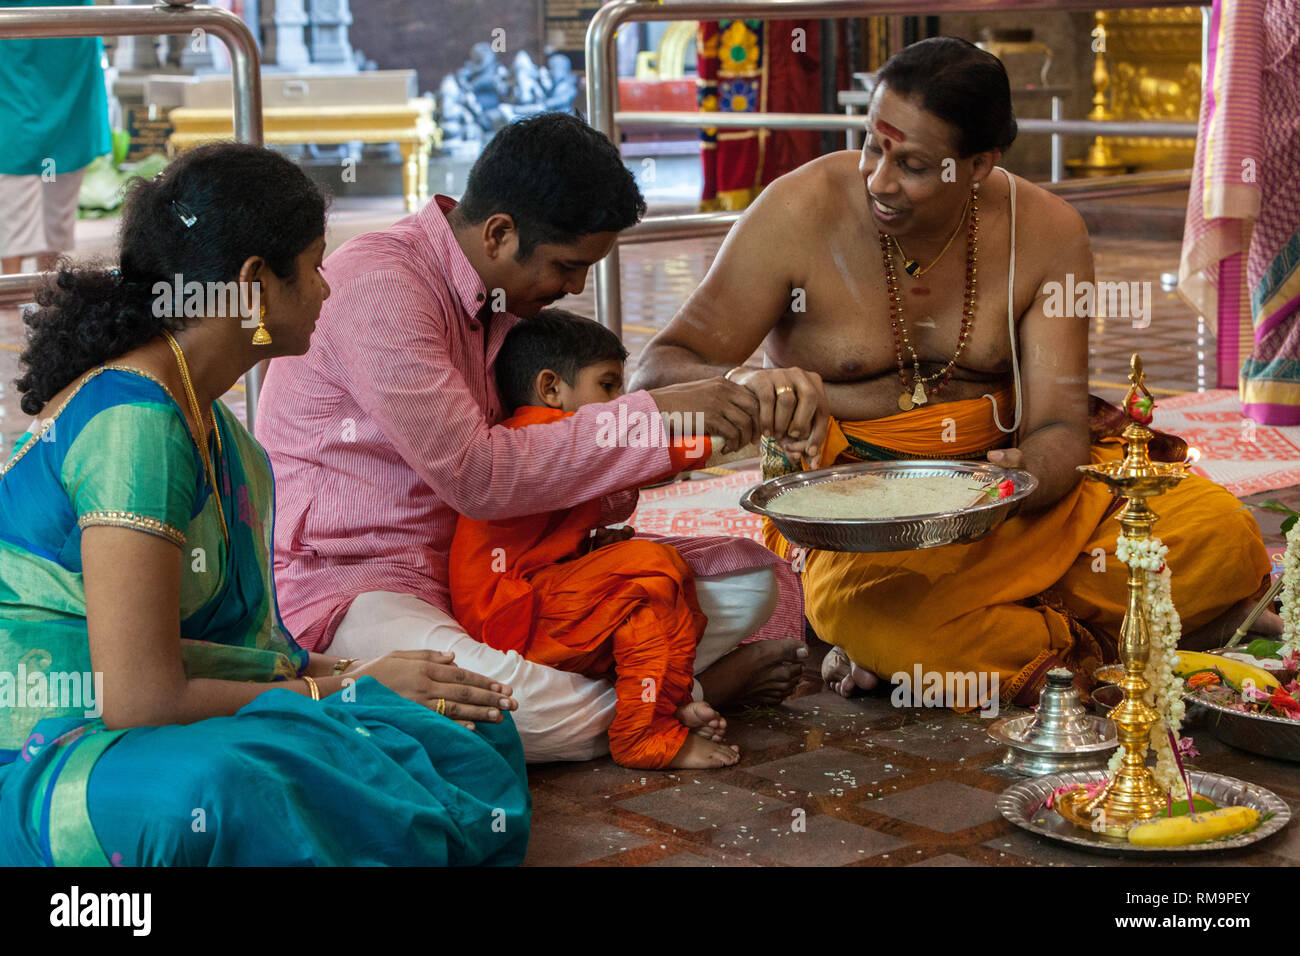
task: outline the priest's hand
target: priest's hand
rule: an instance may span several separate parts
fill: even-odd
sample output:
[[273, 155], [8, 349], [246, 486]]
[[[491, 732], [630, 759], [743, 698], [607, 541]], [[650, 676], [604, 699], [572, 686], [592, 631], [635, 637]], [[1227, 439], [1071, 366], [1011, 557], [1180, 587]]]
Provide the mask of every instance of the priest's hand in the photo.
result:
[[750, 389], [759, 401], [758, 421], [761, 434], [774, 438], [790, 458], [806, 457], [814, 468], [819, 466], [819, 453], [825, 441], [829, 423], [829, 405], [821, 377], [817, 373], [794, 367], [789, 368], [747, 369], [735, 372], [731, 380]]
[[1006, 448], [991, 450], [987, 456], [988, 462], [1007, 469], [1025, 469], [1023, 452], [1018, 448]]

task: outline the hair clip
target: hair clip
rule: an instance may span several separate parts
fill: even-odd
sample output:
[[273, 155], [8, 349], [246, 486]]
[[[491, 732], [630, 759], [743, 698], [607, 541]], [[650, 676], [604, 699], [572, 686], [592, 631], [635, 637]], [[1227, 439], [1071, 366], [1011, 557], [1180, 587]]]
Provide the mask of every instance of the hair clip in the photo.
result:
[[192, 227], [198, 222], [198, 217], [191, 213], [187, 207], [178, 201], [172, 200], [171, 205], [181, 221], [187, 229]]

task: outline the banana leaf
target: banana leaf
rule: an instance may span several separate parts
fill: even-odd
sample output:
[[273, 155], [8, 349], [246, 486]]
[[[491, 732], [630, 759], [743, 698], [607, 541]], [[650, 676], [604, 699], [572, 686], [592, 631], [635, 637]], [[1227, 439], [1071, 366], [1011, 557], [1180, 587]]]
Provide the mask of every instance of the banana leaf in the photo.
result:
[[115, 131], [113, 139], [113, 154], [98, 157], [87, 167], [79, 195], [79, 218], [99, 218], [116, 213], [124, 201], [125, 188], [133, 177], [151, 178], [167, 166], [167, 158], [157, 152], [134, 164], [129, 170], [122, 167], [121, 157], [125, 156], [129, 138], [123, 131]]

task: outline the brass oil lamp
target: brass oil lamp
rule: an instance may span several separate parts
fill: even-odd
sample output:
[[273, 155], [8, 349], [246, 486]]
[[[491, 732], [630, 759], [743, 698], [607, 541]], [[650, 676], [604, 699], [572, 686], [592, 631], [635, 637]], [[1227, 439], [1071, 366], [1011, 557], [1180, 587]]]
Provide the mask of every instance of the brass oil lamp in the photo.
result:
[[[1101, 792], [1090, 797], [1083, 789], [1064, 793], [1056, 805], [1061, 816], [1079, 826], [1116, 836], [1125, 836], [1130, 825], [1165, 812], [1168, 797], [1146, 763], [1152, 726], [1159, 720], [1159, 714], [1143, 700], [1149, 685], [1144, 675], [1151, 646], [1150, 630], [1144, 607], [1145, 568], [1129, 566], [1127, 611], [1122, 623], [1119, 648], [1124, 675], [1119, 685], [1124, 694], [1122, 703], [1109, 714], [1125, 752], [1121, 765]], [[1102, 481], [1127, 502], [1117, 516], [1124, 536], [1136, 542], [1150, 537], [1158, 516], [1147, 501], [1169, 490], [1188, 475], [1184, 463], [1152, 462], [1147, 445], [1154, 435], [1148, 427], [1152, 397], [1145, 384], [1141, 358], [1134, 352], [1130, 364], [1130, 388], [1123, 404], [1130, 421], [1122, 433], [1125, 444], [1124, 460], [1080, 467], [1088, 480]]]

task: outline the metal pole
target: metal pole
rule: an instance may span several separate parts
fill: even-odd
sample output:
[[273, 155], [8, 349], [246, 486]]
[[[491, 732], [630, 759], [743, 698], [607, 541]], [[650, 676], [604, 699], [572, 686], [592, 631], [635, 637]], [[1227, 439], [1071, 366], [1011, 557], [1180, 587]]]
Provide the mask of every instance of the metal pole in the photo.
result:
[[[252, 33], [239, 17], [227, 10], [204, 4], [173, 5], [161, 3], [155, 6], [109, 6], [0, 8], [0, 38], [33, 38], [187, 34], [199, 27], [222, 41], [231, 52], [234, 134], [236, 141], [262, 146], [263, 142], [262, 90], [260, 80], [260, 54]], [[51, 272], [0, 278], [0, 304], [32, 293], [38, 285], [54, 280]], [[246, 419], [251, 431], [263, 372], [260, 364], [245, 375]]]
[[[1051, 183], [1061, 182], [1064, 178], [1063, 140], [1060, 131], [1054, 131], [1051, 135]], [[1059, 123], [1061, 119], [1061, 96], [1053, 95], [1051, 99], [1051, 118], [1054, 123]]]
[[[632, 20], [683, 20], [751, 18], [767, 19], [834, 18], [918, 13], [913, 0], [736, 0], [705, 2], [698, 0], [609, 0], [592, 17], [585, 40], [588, 96], [588, 123], [618, 145], [620, 138], [615, 114], [617, 82], [612, 51], [614, 33], [625, 22]], [[926, 12], [1094, 11], [1095, 0], [926, 0]], [[622, 325], [617, 243], [608, 257], [595, 265], [594, 290], [598, 320], [621, 336]], [[1107, 0], [1108, 9], [1143, 9], [1161, 5], [1158, 0]], [[1194, 5], [1207, 6], [1211, 0], [1198, 0]]]
[[[603, 132], [617, 147], [621, 140], [614, 117], [617, 80], [614, 51], [614, 33], [624, 17], [619, 15], [625, 12], [626, 3], [609, 3], [596, 11], [589, 26], [585, 40], [587, 83], [588, 122], [594, 129]], [[617, 241], [606, 256], [595, 264], [593, 278], [593, 292], [597, 319], [621, 339], [622, 334], [621, 281], [621, 262], [619, 246]]]
[[[1177, 170], [1063, 181], [1058, 183], [1039, 183], [1040, 188], [1073, 202], [1097, 198], [1109, 198], [1181, 190], [1190, 187], [1191, 170]], [[728, 211], [649, 218], [619, 234], [618, 244], [644, 243], [709, 236], [725, 235], [744, 213], [738, 211]]]
[[[863, 125], [862, 117], [837, 114], [769, 113], [756, 114], [734, 113], [708, 113], [681, 111], [618, 111], [613, 115], [619, 128], [626, 127], [754, 128], [797, 130], [857, 130]], [[1196, 138], [1198, 124], [1187, 122], [1113, 121], [1043, 119], [1027, 118], [1018, 121], [1019, 132], [1027, 134], [1105, 135], [1183, 138]]]

